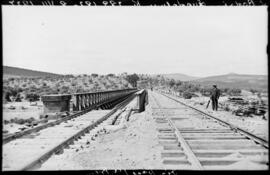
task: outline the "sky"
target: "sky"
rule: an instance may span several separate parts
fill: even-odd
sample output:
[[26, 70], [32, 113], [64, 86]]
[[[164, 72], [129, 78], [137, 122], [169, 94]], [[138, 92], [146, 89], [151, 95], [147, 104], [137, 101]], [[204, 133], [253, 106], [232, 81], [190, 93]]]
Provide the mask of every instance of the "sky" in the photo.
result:
[[3, 46], [3, 65], [62, 74], [89, 74], [93, 73], [104, 74], [113, 73], [117, 74], [125, 72], [130, 73], [158, 74], [169, 73], [180, 73], [200, 77], [232, 73], [267, 75], [267, 54], [266, 50], [267, 42], [267, 6], [239, 7], [212, 6], [204, 7], [86, 7], [76, 7], [2, 6]]

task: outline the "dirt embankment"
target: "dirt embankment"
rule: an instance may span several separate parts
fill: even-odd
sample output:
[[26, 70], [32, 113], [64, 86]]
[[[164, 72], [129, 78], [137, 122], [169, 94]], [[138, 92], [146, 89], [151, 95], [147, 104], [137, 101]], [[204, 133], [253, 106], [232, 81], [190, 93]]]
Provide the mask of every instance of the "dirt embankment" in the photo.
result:
[[89, 145], [85, 145], [76, 152], [75, 151], [60, 155], [56, 155], [42, 165], [41, 170], [56, 170], [79, 169], [156, 169], [162, 167], [160, 154], [161, 148], [158, 143], [156, 128], [151, 111], [150, 106], [147, 106], [146, 111], [141, 113], [133, 114], [130, 116], [130, 120], [126, 123], [126, 127], [120, 130], [101, 135], [98, 136], [95, 141], [91, 141]]

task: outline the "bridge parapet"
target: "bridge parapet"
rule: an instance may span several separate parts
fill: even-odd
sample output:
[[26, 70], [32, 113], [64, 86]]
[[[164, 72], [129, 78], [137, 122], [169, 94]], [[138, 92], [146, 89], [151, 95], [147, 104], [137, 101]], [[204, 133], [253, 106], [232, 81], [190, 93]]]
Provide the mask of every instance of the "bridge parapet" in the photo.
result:
[[139, 112], [143, 112], [145, 109], [145, 107], [148, 103], [148, 94], [147, 90], [141, 89], [143, 90], [141, 90], [137, 92], [136, 91], [137, 104], [137, 108], [134, 110], [137, 110]]
[[137, 91], [137, 89], [123, 89], [121, 90], [114, 90], [97, 92], [83, 93], [67, 94], [45, 95], [42, 96], [41, 99], [43, 101], [44, 107], [44, 114], [51, 113], [63, 112], [72, 111], [79, 111], [87, 109], [91, 107], [97, 106], [120, 98]]

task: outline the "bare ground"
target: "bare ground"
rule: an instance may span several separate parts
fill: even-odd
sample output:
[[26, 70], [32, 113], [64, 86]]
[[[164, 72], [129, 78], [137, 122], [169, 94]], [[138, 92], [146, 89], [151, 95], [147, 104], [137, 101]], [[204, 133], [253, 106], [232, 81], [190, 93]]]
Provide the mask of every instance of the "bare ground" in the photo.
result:
[[86, 145], [77, 152], [73, 151], [60, 155], [55, 155], [49, 160], [43, 164], [40, 170], [52, 170], [83, 169], [155, 169], [163, 167], [160, 153], [161, 151], [161, 147], [158, 142], [155, 124], [149, 106], [148, 106], [145, 112], [131, 115], [130, 120], [127, 124], [126, 128], [107, 134], [100, 135], [96, 140], [91, 142], [90, 145]]
[[[43, 112], [43, 105], [41, 101], [39, 101], [37, 102], [37, 106], [32, 106], [31, 107], [30, 102], [10, 102], [6, 104], [3, 104], [3, 116], [2, 120], [5, 121], [5, 120], [9, 121], [16, 118], [19, 119], [28, 119], [32, 117], [33, 118], [37, 120], [39, 119], [40, 114], [44, 113]], [[8, 131], [8, 133], [13, 133], [21, 130], [18, 129], [26, 126], [14, 123], [12, 123], [4, 124], [4, 121], [3, 123], [3, 131]], [[7, 109], [11, 106], [14, 106], [15, 108], [14, 110], [10, 109]], [[22, 109], [23, 106], [26, 109]]]

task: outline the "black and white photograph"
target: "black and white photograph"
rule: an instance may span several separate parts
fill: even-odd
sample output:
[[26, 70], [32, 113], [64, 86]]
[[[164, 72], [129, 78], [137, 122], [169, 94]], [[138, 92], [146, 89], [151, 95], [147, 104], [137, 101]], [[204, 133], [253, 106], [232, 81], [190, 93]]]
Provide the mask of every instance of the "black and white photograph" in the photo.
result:
[[262, 6], [146, 6], [124, 6], [120, 7], [90, 6], [20, 6], [2, 5], [2, 42], [3, 46], [2, 105], [2, 171], [55, 171], [78, 170], [192, 170], [269, 170], [269, 153], [268, 148], [269, 134], [268, 83], [268, 6]]

